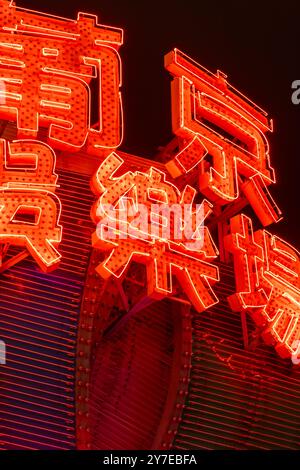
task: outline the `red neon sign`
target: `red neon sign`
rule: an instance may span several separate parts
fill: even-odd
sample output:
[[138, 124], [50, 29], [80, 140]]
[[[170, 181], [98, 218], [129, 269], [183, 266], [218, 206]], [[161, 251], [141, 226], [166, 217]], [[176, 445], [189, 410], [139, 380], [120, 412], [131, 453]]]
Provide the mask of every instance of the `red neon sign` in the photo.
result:
[[[166, 175], [152, 166], [147, 173], [135, 172], [127, 172], [115, 177], [116, 173], [123, 164], [123, 160], [115, 154], [111, 154], [101, 165], [93, 182], [94, 191], [100, 197], [92, 212], [95, 221], [100, 222], [93, 238], [93, 246], [110, 254], [96, 270], [104, 279], [112, 276], [119, 277], [124, 274], [129, 263], [133, 260], [145, 263], [147, 271], [148, 296], [158, 298], [174, 294], [172, 275], [176, 277], [182, 289], [187, 295], [196, 310], [200, 312], [212, 306], [218, 301], [211, 287], [219, 278], [218, 268], [209, 262], [216, 257], [218, 253], [207, 227], [203, 226], [205, 220], [211, 212], [211, 205], [205, 199], [195, 213], [194, 207], [195, 189], [187, 185], [181, 193], [177, 187], [166, 180]], [[184, 228], [184, 216], [191, 223], [188, 239]], [[126, 216], [122, 215], [127, 204]], [[185, 206], [185, 214], [180, 210]]]
[[219, 205], [229, 204], [238, 199], [241, 193], [245, 195], [263, 224], [267, 225], [280, 219], [281, 214], [266, 187], [275, 182], [275, 174], [270, 164], [269, 148], [266, 133], [272, 130], [272, 123], [267, 118], [266, 113], [228, 84], [225, 75], [219, 71], [214, 75], [181, 52], [176, 49], [165, 57], [165, 65], [174, 77], [172, 84], [172, 115], [173, 131], [179, 137], [180, 152], [172, 158], [166, 166], [174, 177], [186, 174], [197, 167], [199, 174], [199, 189], [208, 199]]
[[[57, 267], [62, 255], [56, 250], [61, 240], [62, 228], [59, 224], [61, 206], [59, 198], [54, 194], [57, 180], [55, 172], [55, 155], [52, 149], [42, 142], [29, 140], [9, 142], [0, 139], [0, 179], [1, 183], [0, 192], [0, 244], [8, 249], [9, 246], [17, 246], [26, 248], [43, 271], [47, 271]], [[8, 262], [7, 266], [10, 267], [21, 259], [17, 255]]]
[[[12, 1], [0, 0], [0, 75], [5, 87], [1, 92], [0, 115], [1, 119], [16, 120], [19, 138], [36, 138], [40, 127], [48, 128], [48, 141], [54, 148], [76, 152], [86, 145], [89, 152], [99, 154], [104, 150], [118, 148], [122, 139], [122, 121], [120, 88], [120, 59], [117, 51], [123, 40], [123, 32], [119, 29], [98, 25], [96, 16], [80, 13], [76, 22], [61, 18], [38, 15], [34, 12], [16, 8]], [[91, 105], [92, 99], [91, 84], [92, 80], [96, 80], [99, 103], [99, 115], [96, 123], [92, 124]]]
[[[12, 1], [0, 0], [0, 118], [16, 121], [19, 140], [11, 143], [1, 142], [1, 184], [0, 241], [6, 248], [10, 245], [25, 247], [44, 271], [58, 265], [60, 258], [57, 247], [61, 239], [60, 202], [56, 195], [55, 155], [50, 146], [36, 140], [41, 127], [46, 127], [49, 144], [55, 148], [71, 152], [82, 150], [101, 157], [102, 163], [93, 181], [93, 189], [98, 198], [91, 215], [98, 225], [92, 244], [107, 256], [97, 269], [102, 278], [126, 276], [127, 267], [133, 260], [146, 265], [148, 297], [182, 296], [183, 291], [197, 311], [203, 311], [218, 301], [211, 287], [220, 279], [218, 269], [212, 262], [219, 253], [204, 222], [216, 215], [226, 221], [222, 207], [230, 204], [231, 215], [241, 209], [234, 203], [242, 198], [248, 201], [264, 226], [280, 221], [281, 213], [267, 188], [275, 182], [275, 173], [271, 165], [267, 134], [273, 128], [265, 112], [231, 86], [223, 73], [213, 74], [176, 49], [166, 56], [165, 65], [172, 75], [172, 118], [176, 144], [171, 150], [163, 170], [150, 165], [144, 172], [134, 171], [121, 172], [123, 160], [114, 152], [121, 144], [123, 128], [122, 107], [120, 91], [121, 62], [117, 52], [123, 41], [122, 29], [99, 25], [97, 16], [79, 13], [76, 21], [17, 8]], [[232, 235], [225, 239], [226, 247], [233, 255], [238, 293], [230, 299], [232, 308], [249, 310], [256, 323], [264, 327], [264, 338], [274, 343], [283, 357], [295, 354], [295, 343], [300, 337], [297, 316], [299, 312], [299, 256], [294, 247], [265, 231], [253, 232], [250, 219], [243, 215], [231, 220]], [[98, 116], [91, 115], [95, 89], [96, 90]], [[196, 207], [198, 191], [207, 197]], [[14, 257], [5, 266], [10, 267], [23, 257]], [[197, 190], [185, 182], [197, 180]]]
[[230, 221], [231, 235], [225, 236], [225, 244], [227, 248], [233, 255], [237, 293], [228, 298], [232, 308], [239, 311], [244, 310], [248, 311], [257, 325], [263, 329], [263, 337], [268, 344], [273, 344], [278, 352], [283, 357], [298, 356], [300, 351], [299, 339], [300, 338], [300, 253], [288, 243], [265, 230], [259, 230], [254, 233], [251, 219], [243, 214], [235, 217]]

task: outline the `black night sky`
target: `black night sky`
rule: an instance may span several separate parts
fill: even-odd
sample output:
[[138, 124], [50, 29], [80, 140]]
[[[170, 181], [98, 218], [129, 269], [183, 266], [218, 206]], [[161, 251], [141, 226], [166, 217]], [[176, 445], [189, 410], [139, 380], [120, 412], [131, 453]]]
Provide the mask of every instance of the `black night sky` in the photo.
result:
[[298, 222], [300, 177], [300, 105], [293, 105], [291, 99], [291, 82], [300, 78], [299, 30], [300, 16], [300, 0], [278, 2], [267, 0], [226, 0], [153, 0], [149, 2], [145, 0], [75, 0], [69, 1], [59, 0], [18, 0], [16, 5], [76, 19], [77, 10], [98, 14], [101, 23], [125, 28], [125, 44], [120, 52], [123, 62], [123, 98], [125, 110], [125, 139], [122, 149], [143, 156], [153, 156], [158, 146], [166, 144], [172, 136], [171, 129], [170, 78], [163, 65], [163, 56], [176, 46], [213, 72], [219, 69], [225, 72], [233, 85], [267, 111], [274, 120], [274, 134], [270, 136], [271, 152], [271, 161], [277, 172], [278, 187], [271, 187], [272, 193], [284, 214], [284, 220], [270, 230], [281, 235], [300, 249], [300, 226]]

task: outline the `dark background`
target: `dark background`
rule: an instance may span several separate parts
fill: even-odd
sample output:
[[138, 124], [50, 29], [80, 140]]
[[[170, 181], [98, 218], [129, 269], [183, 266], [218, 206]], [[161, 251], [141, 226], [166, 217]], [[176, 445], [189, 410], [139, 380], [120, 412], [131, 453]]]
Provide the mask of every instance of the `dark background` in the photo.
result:
[[121, 51], [123, 63], [123, 96], [125, 112], [125, 139], [122, 149], [143, 156], [153, 156], [158, 146], [165, 145], [172, 136], [171, 127], [170, 78], [163, 65], [163, 56], [176, 46], [213, 72], [220, 69], [227, 74], [229, 82], [267, 111], [274, 120], [274, 134], [270, 136], [271, 152], [271, 162], [276, 170], [278, 185], [270, 188], [284, 214], [284, 220], [270, 230], [283, 236], [300, 249], [300, 226], [298, 222], [300, 178], [300, 107], [291, 103], [291, 82], [300, 78], [300, 1], [277, 2], [269, 0], [254, 1], [244, 0], [237, 1], [203, 0], [154, 0], [150, 2], [131, 0], [59, 0], [18, 0], [16, 5], [76, 19], [77, 10], [98, 14], [101, 23], [125, 28], [125, 43]]

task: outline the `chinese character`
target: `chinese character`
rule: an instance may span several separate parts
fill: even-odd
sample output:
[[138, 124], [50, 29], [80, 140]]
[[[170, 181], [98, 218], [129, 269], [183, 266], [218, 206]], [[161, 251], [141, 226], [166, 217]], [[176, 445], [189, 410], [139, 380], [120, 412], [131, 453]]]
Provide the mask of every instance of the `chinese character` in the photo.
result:
[[210, 262], [218, 253], [208, 229], [203, 223], [211, 212], [211, 204], [205, 200], [199, 205], [194, 205], [196, 190], [188, 185], [182, 192], [167, 180], [164, 172], [152, 167], [145, 173], [137, 171], [120, 172], [123, 161], [117, 154], [111, 154], [101, 165], [93, 181], [93, 188], [99, 199], [93, 209], [93, 217], [98, 226], [93, 238], [93, 246], [109, 254], [96, 270], [105, 280], [111, 276], [121, 277], [132, 260], [146, 265], [147, 277], [147, 296], [154, 298], [161, 298], [174, 293], [173, 278], [174, 276], [197, 311], [201, 311], [215, 304], [217, 299], [211, 287], [219, 278], [218, 268]]
[[[1, 92], [0, 117], [4, 119], [15, 120], [17, 124], [18, 138], [36, 138], [41, 127], [47, 127], [49, 144], [59, 150], [78, 151], [86, 145], [89, 152], [99, 154], [106, 149], [113, 149], [119, 146], [122, 135], [122, 125], [120, 88], [120, 62], [117, 50], [122, 43], [122, 30], [98, 25], [96, 16], [79, 13], [77, 21], [60, 19], [23, 10], [18, 10], [12, 2], [0, 0], [0, 74], [3, 85]], [[92, 112], [92, 101], [97, 103], [96, 116]]]
[[[59, 224], [61, 208], [60, 200], [54, 193], [56, 187], [57, 177], [55, 173], [55, 154], [48, 145], [38, 141], [15, 141], [10, 143], [0, 139], [0, 234], [1, 256], [1, 272], [9, 268], [27, 256], [27, 250], [43, 271], [48, 271], [56, 267], [60, 261], [61, 255], [56, 249], [61, 240], [62, 228]], [[13, 256], [4, 263], [3, 259], [10, 246], [26, 248], [24, 251]]]
[[229, 302], [233, 310], [238, 311], [247, 310], [258, 326], [262, 328], [262, 335], [267, 344], [273, 344], [280, 356], [294, 358], [300, 354], [299, 342], [300, 334], [300, 254], [296, 249], [280, 238], [264, 230], [254, 232], [251, 219], [243, 214], [233, 217], [230, 222], [231, 234], [225, 237], [225, 245], [228, 251], [233, 254], [234, 265], [237, 293], [229, 297]]
[[192, 171], [196, 167], [199, 174], [199, 189], [209, 200], [221, 206], [236, 201], [241, 195], [247, 199], [264, 225], [279, 221], [282, 215], [266, 187], [275, 182], [275, 175], [270, 163], [269, 148], [265, 133], [272, 130], [272, 123], [267, 120], [266, 113], [227, 83], [226, 76], [219, 71], [214, 75], [176, 49], [166, 56], [166, 67], [174, 77], [172, 84], [172, 110], [173, 130], [178, 139], [179, 152], [170, 158], [167, 167], [174, 178]]

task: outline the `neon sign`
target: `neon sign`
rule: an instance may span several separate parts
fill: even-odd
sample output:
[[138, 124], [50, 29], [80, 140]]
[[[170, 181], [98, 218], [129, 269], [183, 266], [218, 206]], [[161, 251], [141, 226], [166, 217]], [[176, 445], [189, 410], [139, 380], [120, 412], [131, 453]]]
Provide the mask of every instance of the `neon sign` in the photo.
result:
[[[95, 193], [101, 196], [93, 211], [94, 219], [99, 222], [98, 229], [93, 238], [93, 246], [109, 253], [109, 257], [96, 269], [103, 278], [123, 276], [131, 260], [137, 260], [145, 264], [147, 270], [148, 296], [158, 298], [174, 293], [172, 275], [176, 277], [195, 309], [199, 312], [212, 306], [218, 301], [210, 286], [219, 280], [218, 268], [207, 261], [216, 258], [218, 253], [208, 229], [202, 225], [211, 212], [211, 206], [205, 199], [195, 212], [193, 205], [197, 190], [187, 185], [181, 193], [173, 184], [166, 180], [166, 175], [153, 167], [150, 168], [148, 173], [128, 172], [118, 176], [113, 176], [124, 163], [116, 154], [111, 154], [101, 165], [94, 181]], [[129, 199], [130, 205], [124, 217], [124, 210]]]
[[[57, 176], [54, 171], [55, 167], [55, 155], [53, 151], [47, 144], [38, 141], [22, 140], [9, 143], [1, 138], [0, 143], [0, 234], [0, 244], [6, 247], [1, 256], [8, 251], [9, 246], [16, 246], [26, 248], [43, 271], [48, 271], [54, 268], [59, 264], [61, 256], [57, 250], [62, 234], [62, 228], [59, 224], [61, 205], [59, 198], [55, 194]], [[5, 270], [21, 260], [23, 255], [17, 254], [1, 265], [1, 271]]]
[[[103, 259], [96, 269], [102, 278], [124, 279], [130, 264], [136, 262], [145, 266], [147, 277], [146, 296], [157, 300], [167, 296], [187, 299], [198, 313], [218, 302], [212, 287], [219, 279], [219, 271], [215, 260], [219, 253], [211, 235], [214, 224], [219, 228], [219, 249], [233, 257], [237, 293], [228, 300], [234, 310], [247, 311], [262, 330], [262, 336], [273, 345], [282, 357], [299, 357], [300, 272], [299, 253], [290, 245], [265, 230], [253, 231], [251, 220], [240, 211], [249, 203], [262, 225], [267, 226], [280, 220], [283, 215], [268, 190], [276, 181], [275, 172], [271, 165], [267, 133], [272, 131], [272, 122], [264, 111], [230, 85], [222, 72], [211, 73], [176, 48], [165, 57], [165, 66], [172, 76], [172, 124], [175, 138], [161, 153], [156, 164], [136, 157], [143, 170], [123, 169], [127, 166], [117, 152], [122, 142], [123, 126], [121, 87], [121, 63], [118, 51], [123, 42], [123, 30], [98, 24], [97, 16], [82, 13], [74, 20], [46, 15], [16, 7], [12, 1], [0, 0], [0, 118], [16, 122], [18, 140], [10, 143], [1, 140], [0, 242], [5, 247], [12, 245], [26, 249], [2, 265], [2, 270], [7, 269], [23, 259], [28, 251], [43, 271], [57, 267], [61, 257], [58, 251], [63, 229], [59, 224], [61, 205], [55, 191], [57, 181], [54, 149], [72, 153], [82, 150], [99, 158], [99, 168], [91, 184], [97, 199], [91, 213], [97, 228], [92, 240], [93, 247], [103, 252]], [[48, 145], [38, 140], [40, 128], [46, 128]]]
[[226, 248], [233, 254], [237, 293], [230, 297], [229, 301], [232, 308], [239, 311], [244, 310], [248, 311], [256, 324], [262, 328], [262, 336], [267, 343], [275, 345], [277, 352], [283, 357], [298, 356], [299, 352], [300, 320], [299, 312], [300, 304], [300, 253], [288, 243], [265, 230], [253, 231], [252, 220], [243, 214], [230, 219], [231, 233], [225, 239]]
[[166, 165], [175, 178], [197, 167], [199, 174], [199, 189], [206, 197], [220, 205], [234, 202], [243, 192], [264, 226], [281, 219], [281, 213], [267, 189], [270, 184], [275, 182], [275, 173], [270, 164], [269, 148], [265, 133], [272, 130], [272, 123], [267, 118], [266, 113], [251, 102], [228, 83], [224, 74], [220, 71], [215, 75], [202, 67], [180, 51], [176, 49], [165, 57], [165, 65], [174, 77], [172, 84], [172, 117], [173, 131], [179, 137], [180, 152]]
[[[12, 1], [0, 0], [0, 24], [1, 30], [0, 53], [0, 75], [6, 89], [0, 93], [6, 102], [0, 106], [0, 118], [17, 121], [18, 138], [36, 138], [40, 127], [48, 127], [48, 142], [54, 148], [76, 152], [86, 145], [89, 152], [98, 154], [104, 149], [114, 149], [120, 145], [122, 138], [122, 121], [120, 88], [120, 59], [117, 51], [123, 40], [123, 32], [119, 29], [98, 25], [96, 16], [79, 12], [77, 22], [55, 17], [38, 15], [34, 12], [16, 8]], [[92, 80], [96, 80], [96, 88], [99, 101], [99, 114], [97, 122], [93, 126], [91, 112], [91, 102], [93, 98], [90, 85]]]

